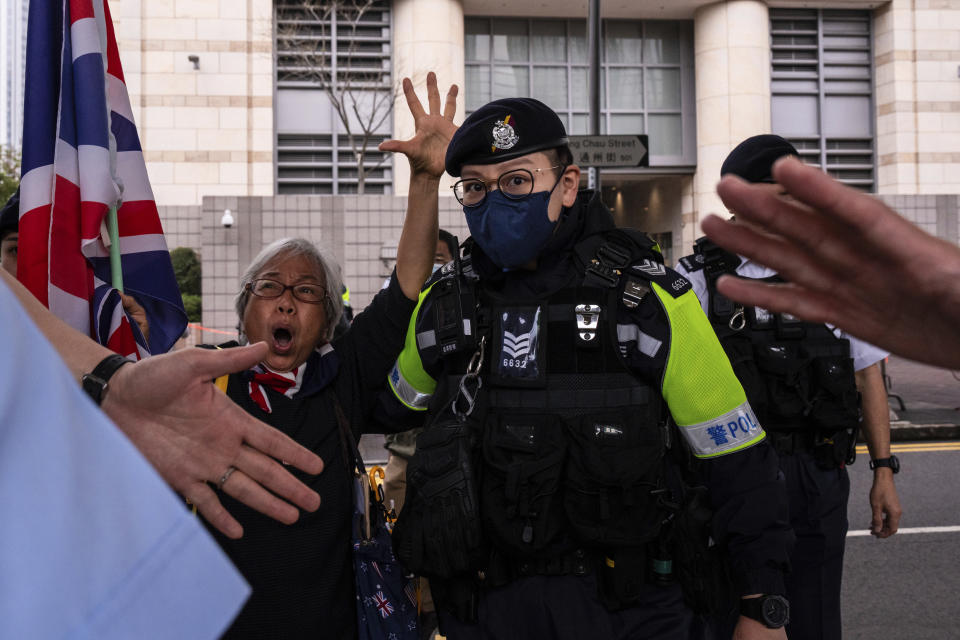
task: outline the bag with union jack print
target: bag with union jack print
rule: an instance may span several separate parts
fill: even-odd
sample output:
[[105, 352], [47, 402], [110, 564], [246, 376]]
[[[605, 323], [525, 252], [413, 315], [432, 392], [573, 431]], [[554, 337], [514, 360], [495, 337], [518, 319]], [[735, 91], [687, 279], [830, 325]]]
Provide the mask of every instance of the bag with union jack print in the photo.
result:
[[381, 496], [371, 483], [347, 420], [338, 402], [334, 403], [343, 443], [349, 451], [348, 466], [355, 467], [354, 480], [354, 512], [352, 522], [352, 540], [356, 586], [358, 629], [358, 640], [419, 640], [417, 595], [415, 583], [398, 562], [393, 552], [391, 537]]

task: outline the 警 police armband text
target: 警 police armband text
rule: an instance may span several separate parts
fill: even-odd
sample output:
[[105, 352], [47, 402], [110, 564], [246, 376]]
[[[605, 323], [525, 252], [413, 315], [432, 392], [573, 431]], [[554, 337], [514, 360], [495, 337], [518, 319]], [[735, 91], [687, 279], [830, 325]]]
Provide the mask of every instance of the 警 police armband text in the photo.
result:
[[765, 434], [748, 402], [712, 420], [692, 425], [678, 425], [680, 431], [689, 445], [694, 455], [699, 458], [712, 458], [736, 452], [758, 443], [765, 438]]

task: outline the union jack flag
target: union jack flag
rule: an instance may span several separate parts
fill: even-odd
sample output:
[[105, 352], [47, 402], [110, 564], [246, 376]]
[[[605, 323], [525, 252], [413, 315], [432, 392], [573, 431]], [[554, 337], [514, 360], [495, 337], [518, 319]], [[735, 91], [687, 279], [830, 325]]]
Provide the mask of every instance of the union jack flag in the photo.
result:
[[381, 590], [374, 595], [374, 599], [376, 603], [376, 607], [382, 618], [386, 618], [392, 614], [394, 610], [394, 606], [390, 602], [384, 595]]
[[[28, 23], [18, 263], [18, 276], [25, 286], [58, 316], [119, 354], [136, 358], [169, 350], [185, 328], [186, 318], [150, 185], [121, 67], [113, 26], [106, 0], [31, 0]], [[122, 309], [120, 295], [112, 285], [106, 219], [111, 206], [118, 206], [118, 223], [124, 290], [143, 306], [149, 322], [149, 343]]]

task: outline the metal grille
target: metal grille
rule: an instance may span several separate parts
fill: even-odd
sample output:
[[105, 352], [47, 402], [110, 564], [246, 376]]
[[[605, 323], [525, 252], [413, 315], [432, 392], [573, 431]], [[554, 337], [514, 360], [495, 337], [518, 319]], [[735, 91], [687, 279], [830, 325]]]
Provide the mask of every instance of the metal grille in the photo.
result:
[[[334, 136], [327, 134], [278, 134], [277, 167], [278, 194], [345, 194], [357, 192], [358, 167], [352, 156], [352, 151], [348, 143], [342, 139], [338, 147], [334, 147]], [[375, 171], [368, 173], [365, 183], [365, 194], [387, 194], [392, 181], [384, 167], [389, 155], [375, 151], [376, 146], [385, 140], [385, 136], [371, 139], [372, 153], [368, 151], [364, 159], [364, 166]], [[341, 160], [339, 164], [334, 162], [335, 156]]]
[[792, 141], [805, 161], [821, 168], [840, 181], [866, 191], [873, 191], [875, 186], [875, 165], [872, 64], [871, 17], [869, 12], [795, 9], [771, 9], [772, 93], [773, 131]]
[[303, 0], [299, 2], [286, 2], [276, 4], [277, 46], [276, 80], [279, 87], [314, 87], [321, 83], [329, 83], [334, 75], [340, 83], [348, 82], [357, 83], [365, 88], [391, 90], [390, 8], [388, 2], [356, 0], [333, 2], [322, 2], [318, 0]]
[[[391, 26], [390, 3], [385, 0], [286, 0], [275, 3], [276, 29], [276, 82], [279, 102], [301, 92], [320, 92], [329, 99], [311, 102], [288, 101], [301, 105], [296, 123], [278, 122], [276, 177], [278, 194], [335, 194], [358, 193], [359, 164], [346, 131], [352, 131], [358, 148], [365, 135], [358, 119], [367, 115], [352, 109], [376, 104], [375, 135], [367, 135], [363, 163], [366, 173], [363, 190], [369, 194], [390, 193], [392, 188], [392, 157], [375, 149], [379, 143], [389, 138], [392, 120], [389, 115], [392, 99]], [[351, 123], [349, 130], [339, 119], [346, 113]], [[343, 105], [339, 112], [334, 101]]]

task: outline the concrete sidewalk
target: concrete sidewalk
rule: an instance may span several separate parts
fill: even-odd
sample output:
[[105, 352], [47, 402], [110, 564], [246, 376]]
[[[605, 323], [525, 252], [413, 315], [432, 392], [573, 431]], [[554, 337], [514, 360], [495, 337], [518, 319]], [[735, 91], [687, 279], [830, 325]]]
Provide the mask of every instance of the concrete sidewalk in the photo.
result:
[[944, 408], [935, 408], [890, 412], [896, 414], [897, 420], [891, 415], [891, 440], [895, 442], [918, 440], [943, 440], [960, 439], [960, 410]]
[[960, 376], [950, 371], [891, 356], [885, 366], [891, 411], [891, 437], [893, 441], [960, 439]]

